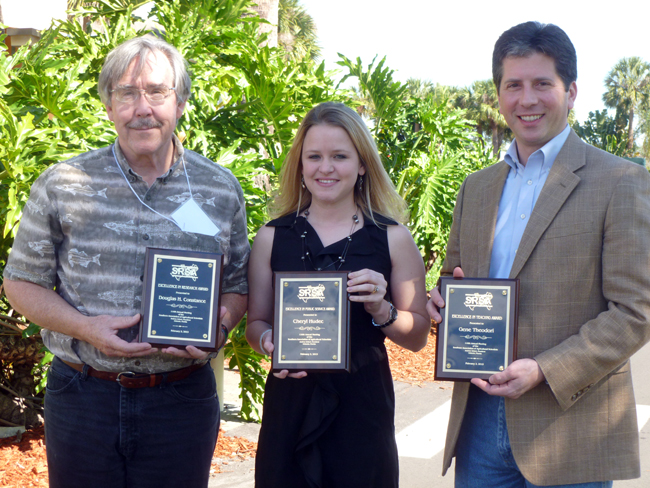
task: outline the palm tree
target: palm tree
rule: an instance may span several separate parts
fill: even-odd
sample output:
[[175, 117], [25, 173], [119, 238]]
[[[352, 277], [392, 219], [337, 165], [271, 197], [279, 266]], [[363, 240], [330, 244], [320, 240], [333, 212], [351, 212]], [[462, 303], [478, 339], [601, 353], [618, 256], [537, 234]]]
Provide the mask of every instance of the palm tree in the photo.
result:
[[409, 78], [406, 83], [408, 91], [413, 98], [418, 98], [422, 99], [426, 98], [429, 94], [433, 92], [434, 86], [432, 82], [428, 80], [424, 80], [415, 78]]
[[278, 23], [279, 7], [279, 0], [254, 0], [255, 5], [251, 7], [260, 17], [268, 21], [271, 24], [260, 24], [260, 33], [269, 33], [267, 44], [270, 47], [276, 47], [278, 44], [278, 31], [277, 27]]
[[[15, 311], [11, 310], [0, 314], [0, 426], [24, 426], [31, 427], [42, 423], [42, 408], [41, 401], [33, 397], [36, 385], [40, 379], [35, 377], [33, 371], [45, 354], [44, 347], [40, 334], [32, 335], [28, 337], [22, 336], [30, 324], [13, 315]], [[0, 284], [0, 296], [3, 288]]]
[[462, 91], [459, 87], [447, 85], [443, 85], [437, 82], [433, 87], [433, 88], [429, 96], [433, 102], [438, 105], [443, 104], [449, 110], [459, 109], [457, 101]]
[[286, 58], [298, 61], [306, 58], [317, 60], [321, 54], [321, 50], [317, 43], [317, 31], [315, 23], [313, 19], [307, 12], [305, 8], [301, 5], [299, 0], [279, 0], [278, 23], [278, 45], [283, 48], [287, 53]]
[[644, 136], [644, 140], [641, 149], [641, 157], [645, 158], [646, 162], [650, 161], [650, 103], [649, 106], [644, 107], [639, 114], [640, 123], [639, 126], [639, 130]]
[[354, 102], [355, 108], [361, 117], [368, 119], [372, 119], [375, 115], [376, 111], [374, 102], [370, 94], [368, 93], [360, 86], [350, 86], [350, 94], [351, 98]]
[[630, 156], [634, 147], [634, 119], [635, 111], [644, 109], [648, 104], [650, 97], [650, 64], [638, 57], [622, 58], [609, 73], [605, 79], [606, 92], [603, 96], [603, 100], [606, 106], [612, 108], [624, 108], [628, 114], [628, 140], [627, 151]]
[[[70, 12], [78, 10], [85, 7], [109, 9], [115, 11], [125, 10], [130, 7], [135, 10], [137, 8], [149, 2], [151, 0], [104, 0], [101, 2], [93, 0], [67, 0], [67, 10]], [[86, 32], [89, 28], [90, 16], [84, 16], [79, 18], [79, 21]], [[105, 32], [105, 28], [99, 20], [95, 20], [93, 24], [92, 29], [98, 32]], [[73, 14], [68, 14], [68, 20], [70, 21], [74, 20], [76, 16]]]
[[444, 105], [447, 109], [452, 110], [458, 108], [456, 101], [459, 95], [460, 91], [458, 87], [433, 83], [428, 80], [423, 80], [415, 78], [409, 78], [406, 83], [407, 89], [411, 97], [429, 101], [436, 105]]
[[473, 82], [470, 87], [462, 89], [458, 98], [458, 102], [461, 107], [466, 109], [468, 118], [476, 123], [477, 130], [482, 137], [487, 133], [491, 134], [493, 153], [494, 157], [498, 155], [508, 129], [505, 119], [499, 111], [498, 97], [495, 85], [492, 80], [482, 80]]
[[[578, 136], [586, 142], [594, 146], [607, 151], [618, 156], [622, 156], [626, 153], [627, 142], [626, 138], [627, 132], [620, 124], [616, 117], [609, 115], [606, 108], [602, 111], [589, 112], [589, 116], [582, 124], [576, 120], [569, 120], [569, 124], [574, 130]], [[624, 117], [626, 121], [624, 125], [627, 125], [627, 119]], [[574, 114], [572, 109], [571, 114]]]

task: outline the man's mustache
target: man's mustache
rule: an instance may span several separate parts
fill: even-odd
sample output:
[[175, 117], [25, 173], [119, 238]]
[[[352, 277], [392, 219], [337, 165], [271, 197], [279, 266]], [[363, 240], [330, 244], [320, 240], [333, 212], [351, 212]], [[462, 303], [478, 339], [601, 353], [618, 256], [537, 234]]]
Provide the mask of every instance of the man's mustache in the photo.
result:
[[148, 129], [161, 127], [163, 124], [153, 119], [145, 118], [147, 119], [138, 119], [134, 121], [127, 124], [127, 127], [133, 129]]

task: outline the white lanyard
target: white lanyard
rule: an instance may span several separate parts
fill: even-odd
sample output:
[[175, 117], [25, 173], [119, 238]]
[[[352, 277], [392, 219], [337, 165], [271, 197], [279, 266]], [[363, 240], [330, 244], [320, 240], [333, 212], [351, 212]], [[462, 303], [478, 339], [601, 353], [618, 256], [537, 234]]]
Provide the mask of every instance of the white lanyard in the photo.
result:
[[[114, 146], [113, 144], [112, 150], [116, 164], [122, 175], [135, 196], [141, 204], [153, 212], [171, 222], [178, 227], [183, 231], [183, 229], [174, 219], [164, 215], [155, 210], [144, 202], [139, 196], [134, 189], [125, 174], [119, 163], [114, 150]], [[181, 156], [181, 160], [186, 178], [190, 195], [189, 199], [192, 199], [192, 194], [188, 175], [183, 155]]]

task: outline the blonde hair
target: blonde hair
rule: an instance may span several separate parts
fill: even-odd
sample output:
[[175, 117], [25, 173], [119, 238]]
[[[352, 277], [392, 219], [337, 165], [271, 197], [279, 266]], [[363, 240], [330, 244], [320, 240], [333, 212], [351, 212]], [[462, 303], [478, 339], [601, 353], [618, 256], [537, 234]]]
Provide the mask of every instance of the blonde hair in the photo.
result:
[[366, 169], [361, 192], [356, 184], [354, 190], [354, 199], [364, 215], [376, 222], [374, 212], [402, 223], [407, 223], [408, 213], [406, 202], [400, 197], [383, 166], [375, 143], [367, 127], [357, 112], [341, 103], [325, 102], [313, 108], [304, 118], [297, 132], [280, 174], [279, 190], [273, 201], [269, 206], [269, 212], [272, 218], [300, 212], [310, 206], [311, 194], [307, 188], [303, 189], [301, 183], [301, 158], [303, 144], [308, 130], [315, 125], [328, 125], [342, 128], [346, 131], [357, 151], [361, 165]]

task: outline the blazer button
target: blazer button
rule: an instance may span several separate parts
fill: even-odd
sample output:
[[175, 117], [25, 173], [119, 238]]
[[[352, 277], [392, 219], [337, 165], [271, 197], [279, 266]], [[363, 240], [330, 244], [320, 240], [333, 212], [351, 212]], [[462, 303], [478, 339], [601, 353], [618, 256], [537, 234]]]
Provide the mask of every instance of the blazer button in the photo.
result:
[[576, 401], [576, 400], [578, 397], [577, 393], [576, 395], [575, 393], [571, 398], [572, 401]]

